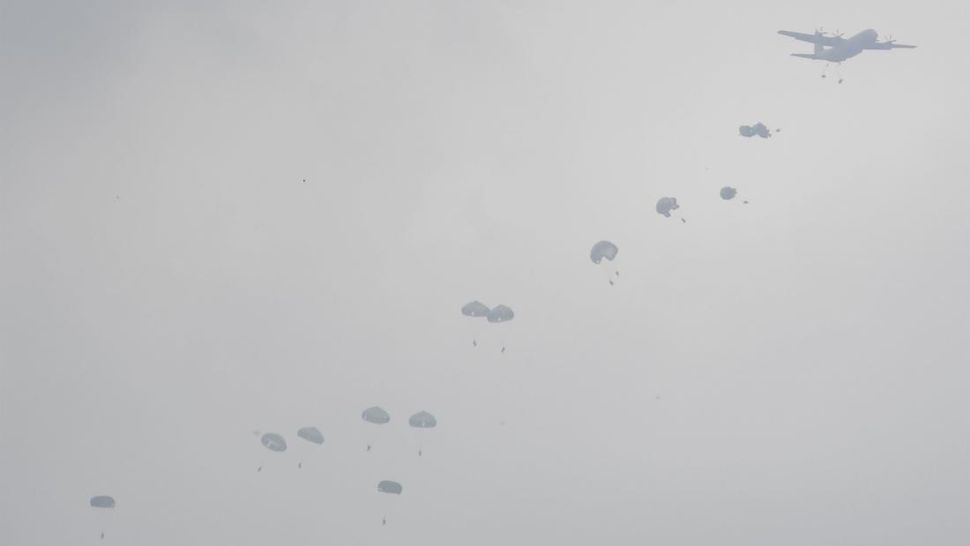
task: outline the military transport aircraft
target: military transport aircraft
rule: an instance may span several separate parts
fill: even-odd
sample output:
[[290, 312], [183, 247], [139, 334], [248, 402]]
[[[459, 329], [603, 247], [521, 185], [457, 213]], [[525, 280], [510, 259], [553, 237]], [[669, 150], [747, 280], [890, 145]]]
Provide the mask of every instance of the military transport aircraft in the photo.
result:
[[[778, 31], [779, 34], [814, 44], [814, 52], [810, 54], [793, 53], [792, 56], [816, 60], [822, 60], [839, 65], [850, 58], [855, 57], [863, 51], [868, 49], [877, 50], [887, 50], [897, 48], [916, 48], [912, 45], [896, 44], [892, 38], [882, 42], [878, 41], [878, 35], [875, 30], [867, 29], [848, 38], [843, 38], [841, 33], [827, 34], [821, 29], [817, 29], [813, 34], [802, 33], [783, 30]], [[822, 78], [827, 77], [823, 70]], [[839, 83], [843, 81], [840, 76]]]

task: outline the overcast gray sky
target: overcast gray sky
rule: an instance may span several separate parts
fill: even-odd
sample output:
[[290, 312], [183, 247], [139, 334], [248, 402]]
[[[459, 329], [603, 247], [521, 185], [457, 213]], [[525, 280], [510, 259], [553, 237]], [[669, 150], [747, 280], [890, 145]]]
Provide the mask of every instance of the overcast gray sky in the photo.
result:
[[[963, 2], [444, 2], [45, 2], [0, 0], [0, 542], [17, 546], [92, 543], [140, 545], [388, 544], [965, 545], [970, 538], [970, 288], [968, 8]], [[788, 56], [812, 47], [775, 34], [780, 29], [810, 32], [818, 25], [851, 33], [870, 27], [920, 49], [867, 52], [843, 65], [844, 84], [819, 78], [822, 64]], [[457, 310], [471, 299], [514, 307], [516, 320], [496, 326], [463, 319]], [[589, 247], [602, 238], [619, 245], [617, 286], [588, 261]], [[405, 418], [420, 409], [434, 412], [440, 425], [425, 435], [423, 458]], [[253, 431], [278, 431], [290, 439], [290, 451], [280, 456], [262, 448]], [[739, 138], [737, 125], [759, 121], [784, 130], [769, 140]], [[361, 410], [376, 403], [390, 411], [393, 421], [377, 431], [360, 421]], [[677, 197], [687, 224], [655, 214], [654, 202], [665, 194]], [[296, 440], [296, 428], [314, 424], [327, 436], [320, 449]], [[86, 503], [96, 493], [116, 496], [115, 513], [98, 514]], [[381, 478], [404, 483], [399, 499], [375, 493]], [[733, 185], [750, 205], [719, 200], [722, 185]]]

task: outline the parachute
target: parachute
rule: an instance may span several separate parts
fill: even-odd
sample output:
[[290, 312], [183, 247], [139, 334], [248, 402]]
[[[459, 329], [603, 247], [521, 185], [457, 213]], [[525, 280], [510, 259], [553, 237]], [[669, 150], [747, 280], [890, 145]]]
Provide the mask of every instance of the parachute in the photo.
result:
[[741, 136], [748, 138], [756, 135], [762, 138], [767, 138], [771, 137], [771, 131], [763, 123], [759, 122], [751, 126], [745, 125], [739, 126], [739, 132]]
[[[387, 424], [390, 420], [390, 416], [388, 412], [377, 406], [376, 406], [365, 409], [361, 416], [364, 421], [374, 424], [379, 425]], [[374, 434], [368, 434], [366, 449], [369, 452], [372, 448], [376, 433]]]
[[[514, 312], [510, 307], [503, 305], [498, 305], [490, 310], [490, 311], [486, 318], [489, 323], [501, 323], [511, 321], [514, 317]], [[504, 341], [501, 341], [501, 352], [505, 354], [506, 348]]]
[[[378, 483], [377, 488], [377, 492], [392, 495], [400, 495], [403, 490], [402, 484], [389, 480], [384, 480]], [[379, 503], [383, 508], [382, 525], [387, 525], [388, 512], [391, 507], [396, 502], [389, 498], [388, 499]]]
[[285, 452], [287, 448], [286, 440], [280, 435], [275, 433], [266, 433], [262, 435], [261, 440], [262, 445], [268, 449], [275, 452]]
[[389, 494], [399, 495], [402, 493], [403, 489], [402, 485], [397, 482], [388, 480], [384, 480], [379, 482], [377, 488], [378, 492]]
[[[113, 510], [116, 505], [115, 499], [113, 497], [105, 495], [90, 497], [89, 505], [93, 508], [104, 510]], [[103, 540], [105, 536], [104, 528], [105, 522], [105, 516], [99, 516], [98, 519], [102, 520], [101, 525], [100, 538]]]
[[734, 188], [729, 186], [721, 187], [720, 193], [720, 197], [724, 200], [732, 200], [736, 195], [738, 191]]
[[611, 261], [615, 258], [618, 253], [618, 248], [614, 243], [604, 240], [596, 243], [592, 248], [590, 254], [590, 258], [594, 264], [600, 264], [603, 259]]
[[672, 197], [663, 197], [659, 199], [656, 205], [656, 211], [660, 214], [664, 216], [669, 218], [671, 215], [671, 211], [679, 208], [676, 198]]
[[[297, 432], [297, 436], [313, 444], [322, 445], [324, 442], [324, 435], [315, 427], [312, 426], [300, 428]], [[302, 469], [303, 464], [301, 459], [297, 464], [298, 469]]]
[[362, 413], [362, 419], [365, 421], [376, 424], [387, 424], [390, 420], [390, 415], [383, 409], [377, 406], [376, 406], [365, 409]]
[[324, 437], [320, 431], [315, 427], [310, 427], [306, 427], [300, 428], [297, 432], [298, 437], [302, 438], [307, 441], [317, 444], [324, 444]]
[[[409, 423], [410, 427], [418, 429], [431, 429], [437, 427], [437, 420], [433, 415], [426, 411], [421, 411], [409, 417]], [[418, 455], [423, 456], [423, 439], [419, 440]]]
[[[475, 300], [464, 305], [461, 309], [462, 314], [467, 317], [478, 318], [487, 317], [490, 311], [490, 309], [480, 301]], [[478, 345], [478, 337], [480, 333], [478, 330], [479, 326], [476, 324], [473, 333], [472, 346], [477, 347]]]
[[489, 308], [482, 303], [476, 300], [468, 303], [461, 308], [462, 314], [469, 317], [486, 317], [490, 311]]
[[416, 428], [434, 428], [437, 424], [436, 418], [431, 414], [425, 411], [421, 411], [413, 415], [409, 419], [409, 426]]
[[[605, 259], [610, 262], [614, 260], [618, 253], [618, 248], [614, 243], [604, 240], [594, 244], [590, 252], [590, 258], [593, 263], [599, 265]], [[615, 281], [615, 277], [619, 277], [619, 270], [611, 266], [607, 266], [603, 268], [606, 269], [609, 276], [609, 283], [612, 287]]]
[[503, 305], [498, 305], [490, 310], [487, 316], [487, 321], [491, 323], [498, 323], [510, 321], [514, 318], [514, 312], [510, 307]]
[[104, 495], [99, 496], [95, 496], [90, 499], [90, 506], [95, 508], [110, 509], [115, 508], [116, 503], [114, 498], [110, 496]]

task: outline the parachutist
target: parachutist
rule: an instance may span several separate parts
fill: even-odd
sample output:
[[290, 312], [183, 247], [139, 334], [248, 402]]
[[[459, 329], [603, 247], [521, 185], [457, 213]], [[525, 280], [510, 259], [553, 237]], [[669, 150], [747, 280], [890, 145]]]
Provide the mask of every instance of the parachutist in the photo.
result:
[[503, 346], [501, 349], [501, 351], [503, 354], [506, 350], [506, 347]]
[[262, 466], [261, 465], [257, 467], [257, 472], [261, 472], [262, 468]]
[[366, 451], [368, 452], [372, 450], [371, 449], [372, 446], [368, 444], [366, 447]]
[[298, 469], [302, 469], [302, 462], [299, 462], [298, 465]]
[[386, 525], [386, 517], [385, 517], [383, 518], [382, 519], [382, 525]]

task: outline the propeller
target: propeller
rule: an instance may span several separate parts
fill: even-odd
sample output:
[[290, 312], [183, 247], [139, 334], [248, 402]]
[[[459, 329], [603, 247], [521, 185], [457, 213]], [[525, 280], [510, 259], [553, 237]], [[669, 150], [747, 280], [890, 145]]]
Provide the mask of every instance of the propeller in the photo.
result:
[[824, 35], [825, 33], [824, 28], [820, 26], [815, 29], [815, 34], [818, 35]]
[[833, 35], [833, 37], [840, 38], [843, 36], [843, 33], [839, 32], [841, 31], [837, 29]]

